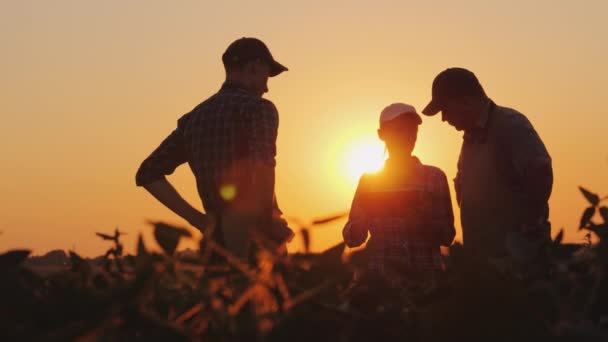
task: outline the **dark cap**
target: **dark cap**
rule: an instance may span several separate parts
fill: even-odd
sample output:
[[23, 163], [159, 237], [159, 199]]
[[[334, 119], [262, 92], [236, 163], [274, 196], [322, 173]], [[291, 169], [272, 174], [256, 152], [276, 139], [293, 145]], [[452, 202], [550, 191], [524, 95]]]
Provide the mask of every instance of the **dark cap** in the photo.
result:
[[486, 96], [484, 91], [475, 74], [468, 70], [463, 68], [448, 68], [437, 75], [433, 82], [432, 89], [432, 99], [428, 105], [421, 112], [428, 116], [434, 115], [441, 111], [448, 100], [465, 96]]
[[261, 40], [254, 38], [243, 37], [230, 44], [222, 56], [222, 60], [225, 67], [243, 66], [247, 62], [259, 59], [264, 62], [268, 63], [271, 67], [270, 77], [275, 76], [288, 69], [274, 59], [266, 45]]

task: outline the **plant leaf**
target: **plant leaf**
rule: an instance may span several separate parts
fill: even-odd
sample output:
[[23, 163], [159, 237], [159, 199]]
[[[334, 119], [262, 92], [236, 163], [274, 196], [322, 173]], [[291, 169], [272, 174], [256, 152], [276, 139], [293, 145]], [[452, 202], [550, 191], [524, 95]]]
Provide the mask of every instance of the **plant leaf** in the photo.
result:
[[600, 214], [602, 217], [604, 221], [604, 223], [607, 223], [608, 225], [608, 207], [601, 207], [599, 210]]
[[152, 270], [153, 262], [151, 255], [147, 250], [143, 241], [143, 238], [141, 234], [139, 234], [137, 246], [137, 254], [134, 260], [134, 264], [136, 272], [137, 278], [139, 279], [147, 277]]
[[153, 225], [155, 226], [154, 235], [157, 242], [165, 252], [169, 255], [173, 255], [182, 236], [183, 237], [190, 237], [191, 235], [189, 231], [183, 228], [171, 226], [162, 222], [158, 222]]
[[590, 221], [590, 220], [595, 213], [595, 208], [593, 205], [585, 210], [581, 218], [580, 224], [579, 226], [579, 230], [582, 228], [586, 227]]
[[85, 261], [82, 257], [75, 252], [73, 251], [69, 251], [69, 255], [71, 264], [73, 265], [77, 265]]
[[349, 212], [346, 212], [342, 213], [325, 217], [313, 220], [312, 224], [315, 225], [319, 225], [329, 223], [342, 218], [349, 214], [347, 213]]
[[302, 238], [303, 242], [304, 248], [305, 253], [309, 253], [310, 249], [310, 234], [308, 229], [306, 228], [302, 228], [301, 231]]
[[75, 252], [70, 250], [69, 254], [71, 266], [71, 270], [80, 274], [83, 280], [84, 279], [91, 273], [92, 269], [88, 262]]
[[345, 244], [346, 243], [342, 242], [338, 244], [324, 251], [323, 251], [321, 255], [322, 259], [335, 261], [337, 262], [341, 262], [341, 257], [344, 251], [345, 247]]
[[109, 235], [102, 233], [96, 232], [95, 234], [100, 237], [104, 240], [113, 240], [113, 237]]
[[147, 250], [143, 241], [142, 235], [140, 234], [139, 234], [137, 246], [137, 256], [143, 256], [148, 254]]
[[597, 206], [600, 200], [598, 195], [591, 192], [584, 188], [580, 186], [579, 187], [579, 188], [582, 193], [585, 197], [593, 206]]
[[563, 228], [562, 228], [555, 238], [553, 242], [553, 245], [556, 246], [560, 245], [562, 241], [564, 236], [564, 232]]
[[586, 229], [596, 234], [599, 238], [603, 240], [608, 238], [608, 224], [605, 224], [601, 225], [592, 225]]

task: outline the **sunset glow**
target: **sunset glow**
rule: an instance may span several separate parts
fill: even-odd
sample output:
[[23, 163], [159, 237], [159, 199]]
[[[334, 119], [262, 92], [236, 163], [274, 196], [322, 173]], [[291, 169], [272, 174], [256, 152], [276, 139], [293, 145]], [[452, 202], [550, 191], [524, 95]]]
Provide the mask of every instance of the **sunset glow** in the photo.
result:
[[[38, 255], [57, 248], [75, 248], [80, 254], [93, 256], [105, 253], [109, 245], [93, 232], [125, 231], [124, 249], [135, 249], [139, 232], [152, 240], [150, 220], [189, 225], [134, 183], [135, 174], [142, 161], [174, 130], [178, 119], [218, 90], [225, 78], [221, 57], [229, 43], [243, 36], [260, 37], [288, 71], [269, 80], [265, 97], [276, 105], [280, 117], [276, 147], [276, 194], [283, 214], [304, 220], [349, 209], [360, 174], [381, 168], [385, 149], [376, 134], [381, 109], [394, 102], [407, 102], [421, 111], [430, 99], [433, 78], [446, 67], [457, 66], [473, 70], [495, 103], [517, 109], [529, 118], [552, 156], [555, 179], [550, 201], [553, 236], [564, 226], [566, 242], [582, 242], [585, 234], [577, 229], [582, 211], [588, 204], [578, 191], [579, 184], [603, 195], [608, 194], [608, 146], [605, 131], [608, 121], [604, 90], [608, 80], [608, 46], [607, 1], [572, 2], [524, 1], [497, 2], [479, 1], [405, 1], [347, 2], [307, 1], [221, 2], [185, 1], [173, 6], [161, 1], [4, 1], [1, 6], [2, 78], [0, 85], [3, 124], [0, 130], [1, 177], [0, 186], [0, 250], [28, 248]], [[423, 117], [414, 153], [424, 164], [436, 166], [446, 173], [452, 195], [457, 232], [460, 239], [460, 218], [453, 185], [463, 135], [437, 117]], [[204, 210], [189, 165], [181, 165], [168, 179], [195, 208]], [[313, 232], [311, 249], [318, 252], [341, 241], [343, 222], [335, 222]], [[221, 191], [227, 199], [235, 196], [238, 189], [228, 186]]]
[[371, 139], [371, 138], [354, 141], [345, 154], [345, 165], [346, 171], [350, 179], [356, 182], [363, 173], [379, 171], [382, 167], [386, 156], [383, 143], [377, 139]]

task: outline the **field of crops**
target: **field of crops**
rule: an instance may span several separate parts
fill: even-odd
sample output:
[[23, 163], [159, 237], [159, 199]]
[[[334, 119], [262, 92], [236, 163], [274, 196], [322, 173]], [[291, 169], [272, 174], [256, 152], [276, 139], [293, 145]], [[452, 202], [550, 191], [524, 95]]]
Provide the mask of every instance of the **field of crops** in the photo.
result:
[[[598, 242], [579, 245], [562, 244], [562, 232], [545, 248], [546, 256], [543, 272], [534, 271], [509, 259], [480, 260], [457, 244], [452, 246], [446, 260], [446, 271], [435, 281], [405, 279], [396, 287], [394, 280], [365, 272], [366, 254], [364, 250], [345, 256], [343, 243], [321, 253], [278, 255], [259, 248], [248, 262], [237, 259], [212, 241], [206, 241], [201, 253], [175, 253], [179, 240], [190, 237], [187, 230], [162, 223], [154, 223], [154, 236], [164, 252], [155, 254], [148, 250], [140, 237], [136, 255], [124, 255], [119, 232], [114, 235], [97, 234], [111, 244], [107, 254], [93, 263], [72, 252], [67, 267], [43, 275], [24, 265], [30, 251], [14, 250], [0, 255], [1, 286], [0, 291], [0, 340], [97, 341], [117, 340], [274, 341], [446, 341], [475, 340], [512, 341], [517, 340], [608, 341], [608, 210], [597, 195], [581, 189], [590, 204], [581, 218], [581, 227], [597, 237]], [[601, 217], [602, 224], [593, 220], [594, 213]]]

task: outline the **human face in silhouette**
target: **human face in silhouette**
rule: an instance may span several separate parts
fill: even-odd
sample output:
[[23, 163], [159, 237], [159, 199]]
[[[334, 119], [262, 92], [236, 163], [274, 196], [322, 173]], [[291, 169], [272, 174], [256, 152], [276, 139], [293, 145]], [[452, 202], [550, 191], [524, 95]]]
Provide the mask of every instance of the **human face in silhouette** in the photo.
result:
[[248, 64], [246, 68], [246, 72], [248, 81], [248, 86], [252, 93], [258, 96], [262, 97], [264, 93], [268, 92], [268, 79], [270, 75], [271, 69], [269, 64], [259, 60], [257, 60]]
[[418, 124], [406, 117], [401, 117], [383, 124], [378, 131], [379, 138], [385, 142], [389, 155], [394, 156], [410, 156], [416, 144], [418, 129]]
[[466, 130], [474, 126], [474, 122], [475, 112], [473, 104], [469, 98], [457, 98], [449, 100], [445, 103], [441, 111], [441, 115], [442, 121], [445, 121], [459, 131]]

